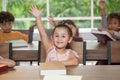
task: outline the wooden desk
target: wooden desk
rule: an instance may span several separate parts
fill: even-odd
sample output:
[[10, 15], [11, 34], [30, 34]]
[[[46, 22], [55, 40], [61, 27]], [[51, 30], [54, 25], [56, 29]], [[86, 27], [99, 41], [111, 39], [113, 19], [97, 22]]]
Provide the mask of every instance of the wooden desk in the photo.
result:
[[[82, 76], [82, 79], [80, 80], [119, 80], [120, 78], [120, 65], [102, 65], [98, 66], [77, 66], [67, 67], [67, 74], [70, 75], [77, 75]], [[0, 73], [0, 80], [44, 80], [42, 79], [43, 77], [44, 76], [40, 76], [39, 71], [39, 66], [16, 66], [14, 69], [10, 68], [12, 69], [8, 69], [10, 70], [2, 73]]]
[[86, 61], [91, 61], [104, 60], [108, 60], [107, 48], [107, 44], [100, 43], [96, 41], [90, 41], [86, 42], [86, 51], [83, 57], [84, 59], [84, 63], [82, 64], [86, 64]]
[[37, 54], [40, 53], [37, 51], [41, 50], [39, 48], [39, 41], [34, 41], [31, 43], [29, 43], [27, 47], [21, 47], [13, 48], [12, 53], [12, 59], [18, 61], [29, 61], [32, 60], [30, 61], [38, 60], [38, 56], [41, 56]]
[[84, 66], [74, 67], [70, 68], [72, 67], [67, 68], [69, 76], [70, 75], [78, 75], [82, 76], [82, 79], [80, 80], [119, 80], [120, 78], [119, 74], [120, 76], [120, 65], [101, 65], [99, 66]]
[[40, 80], [39, 71], [39, 70], [38, 66], [17, 66], [13, 68], [11, 68], [7, 71], [0, 74], [0, 80]]
[[98, 59], [102, 60], [100, 59], [104, 60], [107, 60], [108, 59], [107, 50], [107, 45], [105, 44], [100, 43], [93, 41], [89, 41], [91, 42], [87, 42], [86, 45], [87, 45], [86, 48], [87, 52], [86, 55], [86, 59], [89, 60], [100, 60]]

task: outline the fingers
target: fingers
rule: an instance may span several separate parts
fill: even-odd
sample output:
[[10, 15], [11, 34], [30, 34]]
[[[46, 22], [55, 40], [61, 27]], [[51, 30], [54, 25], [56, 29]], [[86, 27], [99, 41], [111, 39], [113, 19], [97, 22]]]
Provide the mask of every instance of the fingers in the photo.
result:
[[30, 10], [37, 9], [36, 5], [31, 5], [30, 8]]

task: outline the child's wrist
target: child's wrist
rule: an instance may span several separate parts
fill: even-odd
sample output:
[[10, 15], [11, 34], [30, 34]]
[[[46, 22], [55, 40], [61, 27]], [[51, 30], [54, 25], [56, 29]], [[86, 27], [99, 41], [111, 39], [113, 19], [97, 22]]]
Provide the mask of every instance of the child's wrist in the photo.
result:
[[34, 18], [39, 19], [42, 18], [38, 16]]

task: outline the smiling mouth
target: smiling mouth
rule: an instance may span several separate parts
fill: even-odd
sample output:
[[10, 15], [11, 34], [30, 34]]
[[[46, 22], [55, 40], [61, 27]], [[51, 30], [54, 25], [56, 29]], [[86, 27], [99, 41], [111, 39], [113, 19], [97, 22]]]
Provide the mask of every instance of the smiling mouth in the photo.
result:
[[64, 42], [56, 42], [60, 44]]

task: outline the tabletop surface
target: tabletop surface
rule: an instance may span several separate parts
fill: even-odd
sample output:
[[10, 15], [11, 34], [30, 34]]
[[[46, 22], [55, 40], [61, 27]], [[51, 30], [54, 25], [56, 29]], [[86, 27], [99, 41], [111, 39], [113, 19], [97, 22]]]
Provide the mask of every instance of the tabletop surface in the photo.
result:
[[[66, 68], [67, 70], [67, 74], [70, 75], [78, 75], [82, 77], [82, 79], [80, 80], [119, 80], [120, 78], [120, 65], [104, 65], [96, 66], [90, 65], [92, 66], [85, 66], [82, 65], [78, 66], [71, 66]], [[15, 66], [17, 67], [11, 68], [7, 71], [0, 73], [0, 80], [44, 80], [42, 79], [43, 77], [44, 76], [40, 76], [39, 67], [40, 66]]]

